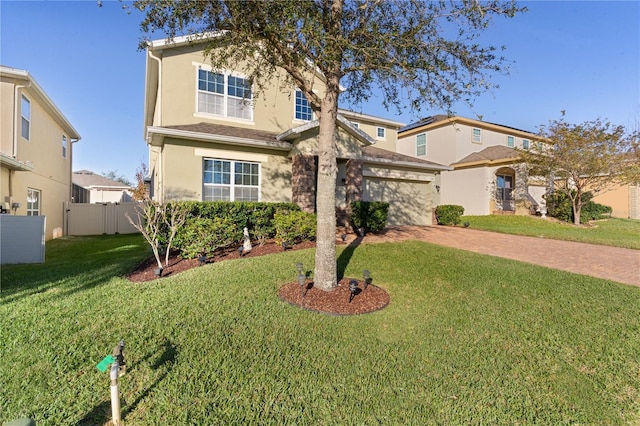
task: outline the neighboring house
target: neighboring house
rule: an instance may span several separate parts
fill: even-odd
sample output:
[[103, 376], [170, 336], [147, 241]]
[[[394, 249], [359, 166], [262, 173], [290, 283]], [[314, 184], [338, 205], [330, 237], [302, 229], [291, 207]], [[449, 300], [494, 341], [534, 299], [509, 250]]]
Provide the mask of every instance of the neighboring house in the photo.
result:
[[28, 71], [0, 66], [0, 99], [1, 103], [0, 116], [1, 127], [0, 134], [0, 198], [2, 211], [17, 215], [38, 216], [46, 216], [46, 227], [45, 236], [47, 240], [62, 236], [64, 231], [63, 204], [71, 199], [72, 185], [72, 158], [73, 144], [80, 139], [80, 135], [49, 97]]
[[[213, 70], [203, 57], [203, 46], [191, 42], [185, 37], [177, 37], [170, 43], [163, 40], [151, 42], [147, 51], [145, 110], [146, 141], [149, 147], [149, 166], [152, 198], [159, 201], [180, 200], [198, 200], [294, 202], [307, 211], [315, 211], [318, 123], [305, 97], [292, 87], [283, 88], [284, 78], [272, 81], [258, 97], [243, 75], [233, 70]], [[402, 123], [341, 109], [337, 120], [338, 168], [336, 203], [339, 220], [344, 222], [349, 202], [357, 200], [390, 202], [389, 224], [431, 224], [437, 173], [451, 168], [427, 160], [396, 153], [397, 133]], [[316, 89], [320, 94], [324, 89], [322, 75], [316, 77]]]
[[482, 215], [508, 213], [527, 214], [538, 209], [546, 189], [546, 183], [529, 178], [526, 168], [519, 160], [517, 149], [528, 149], [535, 143], [541, 143], [535, 134], [509, 127], [457, 116], [436, 115], [400, 129], [398, 135], [397, 152], [451, 166], [452, 170], [442, 172], [437, 182], [439, 194], [438, 204], [454, 204], [463, 206], [467, 215]]
[[640, 219], [640, 184], [622, 184], [611, 190], [601, 193], [596, 193], [593, 199], [594, 202], [609, 206], [612, 208], [611, 216], [621, 218]]
[[131, 187], [122, 183], [94, 173], [87, 170], [73, 171], [73, 191], [72, 202], [77, 203], [108, 203], [131, 202], [132, 198], [130, 193]]

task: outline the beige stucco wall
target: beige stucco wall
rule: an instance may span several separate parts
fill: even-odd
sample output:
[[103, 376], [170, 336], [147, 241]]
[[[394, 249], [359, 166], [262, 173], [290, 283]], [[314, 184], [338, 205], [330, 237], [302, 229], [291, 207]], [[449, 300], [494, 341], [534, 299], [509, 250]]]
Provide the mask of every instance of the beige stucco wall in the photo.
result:
[[[478, 152], [490, 146], [507, 146], [507, 136], [514, 136], [514, 143], [516, 148], [522, 148], [523, 139], [528, 139], [531, 145], [534, 139], [524, 137], [517, 131], [511, 132], [507, 130], [503, 132], [492, 129], [457, 123], [429, 129], [427, 133], [427, 153], [425, 158], [438, 163], [449, 165], [456, 162], [473, 153]], [[398, 152], [416, 157], [416, 139], [417, 135], [425, 133], [424, 129], [403, 133], [398, 140]], [[472, 134], [474, 128], [479, 128], [481, 132], [481, 143], [473, 142]]]
[[203, 158], [209, 158], [251, 161], [260, 163], [260, 200], [267, 202], [286, 202], [291, 201], [291, 164], [285, 153], [246, 147], [231, 147], [221, 144], [190, 141], [167, 138], [163, 147], [160, 165], [156, 165], [156, 169], [165, 181], [163, 199], [167, 201], [174, 200], [202, 200], [203, 180]]
[[[31, 120], [29, 141], [21, 137], [19, 125], [17, 129], [17, 160], [32, 163], [33, 171], [17, 171], [11, 172], [3, 170], [0, 201], [10, 203], [17, 202], [21, 204], [21, 208], [17, 210], [16, 215], [26, 215], [27, 201], [27, 192], [29, 188], [39, 190], [41, 194], [40, 205], [40, 214], [46, 216], [46, 240], [63, 235], [63, 203], [70, 200], [71, 192], [71, 170], [72, 142], [70, 136], [43, 106], [38, 96], [29, 88], [19, 88], [18, 93], [18, 101], [24, 93], [31, 103]], [[14, 92], [13, 85], [3, 80], [2, 87], [2, 119], [1, 144], [3, 153], [13, 156], [13, 108]], [[67, 154], [65, 159], [62, 155], [62, 135], [67, 137]], [[20, 100], [16, 116], [20, 117]]]
[[0, 149], [2, 153], [9, 155], [13, 155], [13, 122], [14, 90], [15, 85], [12, 80], [2, 77], [0, 81]]
[[631, 185], [621, 185], [614, 189], [597, 195], [593, 199], [594, 202], [613, 207], [612, 216], [620, 218], [630, 218], [639, 219], [640, 217], [633, 217], [633, 212], [639, 210], [638, 203], [638, 197], [633, 194], [635, 188]]
[[464, 206], [464, 215], [486, 215], [490, 214], [491, 187], [490, 183], [494, 180], [492, 169], [483, 167], [484, 168], [476, 168], [441, 172], [441, 179], [440, 204], [451, 204]]

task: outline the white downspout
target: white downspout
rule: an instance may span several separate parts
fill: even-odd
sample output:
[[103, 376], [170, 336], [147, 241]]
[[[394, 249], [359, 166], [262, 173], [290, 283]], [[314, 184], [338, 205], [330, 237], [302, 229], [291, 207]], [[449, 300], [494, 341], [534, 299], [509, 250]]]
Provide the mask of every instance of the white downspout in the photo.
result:
[[[12, 157], [17, 160], [18, 132], [19, 125], [18, 120], [18, 98], [19, 90], [23, 88], [27, 88], [31, 86], [31, 81], [29, 81], [23, 85], [16, 84], [14, 88], [14, 98], [13, 113], [14, 117], [13, 136]], [[9, 196], [11, 200], [13, 196], [13, 174], [16, 172], [12, 170], [9, 173]]]
[[158, 86], [154, 113], [153, 122], [154, 126], [162, 126], [162, 63], [161, 58], [155, 56], [151, 50], [148, 49], [149, 57], [157, 61], [158, 65]]
[[[148, 50], [149, 57], [158, 63], [158, 81], [156, 98], [153, 121], [154, 126], [162, 126], [162, 61], [160, 57], [154, 55], [152, 51]], [[162, 149], [159, 149], [157, 158], [155, 163], [158, 168], [158, 179], [157, 186], [160, 191], [155, 191], [155, 197], [157, 197], [157, 201], [162, 202], [164, 201], [164, 189], [162, 183]], [[151, 169], [151, 164], [149, 164], [149, 168]], [[146, 138], [149, 138], [148, 134]]]

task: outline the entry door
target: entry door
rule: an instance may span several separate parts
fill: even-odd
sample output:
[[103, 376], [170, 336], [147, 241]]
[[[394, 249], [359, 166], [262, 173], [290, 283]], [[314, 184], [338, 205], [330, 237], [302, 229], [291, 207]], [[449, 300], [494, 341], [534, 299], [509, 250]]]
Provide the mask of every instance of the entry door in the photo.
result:
[[512, 203], [513, 180], [513, 176], [507, 175], [497, 175], [497, 198], [499, 202], [502, 206], [502, 211], [509, 211], [514, 210]]

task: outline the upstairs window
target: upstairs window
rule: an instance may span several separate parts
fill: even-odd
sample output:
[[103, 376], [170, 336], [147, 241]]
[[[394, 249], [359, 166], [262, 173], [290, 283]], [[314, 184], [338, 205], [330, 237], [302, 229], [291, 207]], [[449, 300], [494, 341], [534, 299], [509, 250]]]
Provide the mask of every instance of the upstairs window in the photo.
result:
[[472, 142], [475, 143], [480, 143], [482, 142], [481, 133], [481, 129], [475, 128], [473, 128], [472, 131]]
[[416, 136], [416, 155], [419, 156], [426, 156], [427, 152], [426, 139], [426, 134], [423, 133]]
[[313, 112], [308, 101], [306, 97], [300, 90], [295, 90], [295, 119], [305, 121], [311, 121], [313, 118]]
[[204, 159], [203, 172], [203, 201], [259, 201], [259, 192], [260, 187], [259, 178], [260, 172], [259, 163], [213, 159]]
[[382, 127], [378, 127], [377, 130], [377, 138], [380, 139], [385, 139], [386, 135], [386, 129]]
[[523, 149], [528, 150], [530, 147], [530, 143], [528, 139], [523, 139], [522, 144]]
[[512, 136], [507, 136], [507, 146], [511, 148], [514, 148], [515, 146], [515, 138]]
[[30, 119], [31, 121], [30, 114], [30, 101], [23, 95], [21, 99], [21, 133], [22, 137], [26, 140], [30, 140]]
[[197, 96], [198, 100], [197, 111], [201, 113], [211, 114], [226, 117], [238, 118], [248, 120], [253, 120], [253, 110], [251, 102], [252, 96], [252, 92], [251, 85], [247, 79], [240, 77], [198, 69], [198, 85]]
[[62, 157], [65, 158], [67, 157], [67, 139], [65, 135], [63, 135], [62, 138]]
[[351, 122], [351, 125], [354, 127], [359, 129], [360, 127], [359, 123], [355, 122]]

